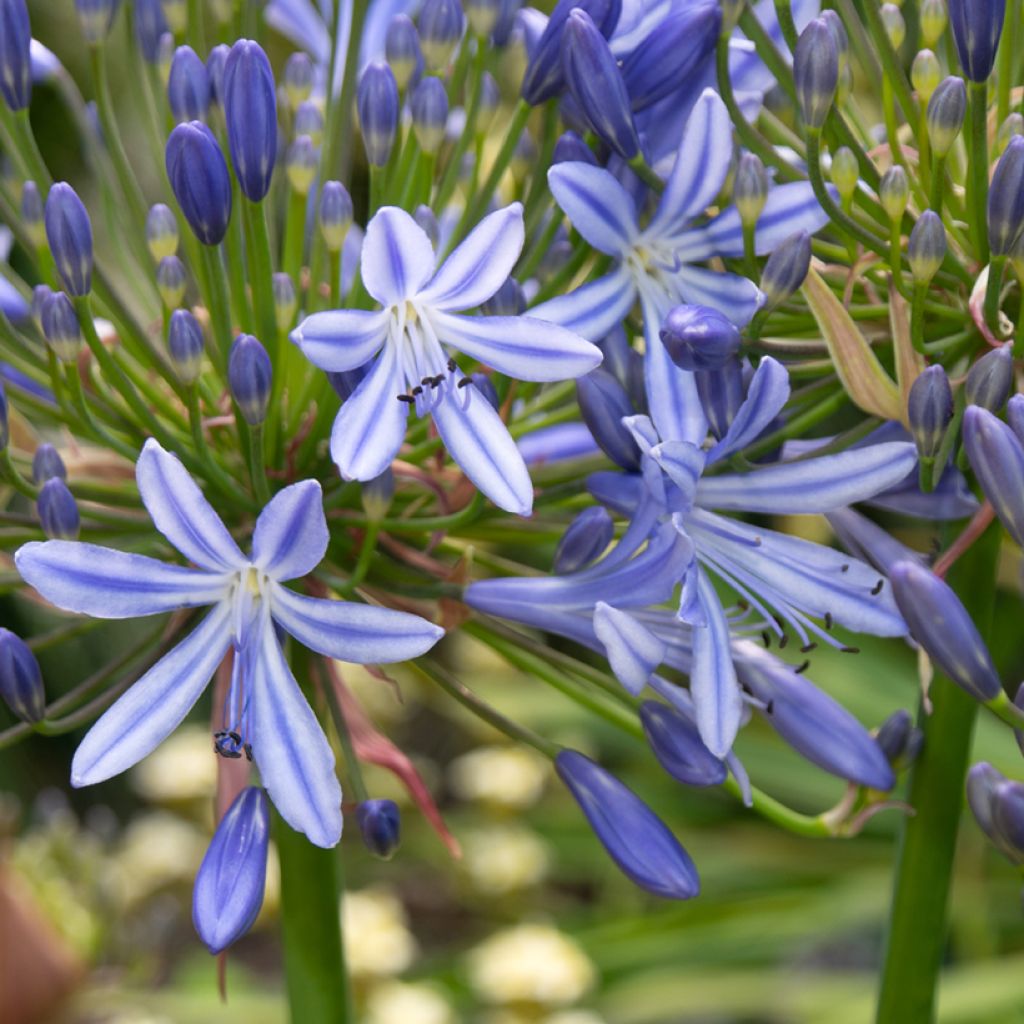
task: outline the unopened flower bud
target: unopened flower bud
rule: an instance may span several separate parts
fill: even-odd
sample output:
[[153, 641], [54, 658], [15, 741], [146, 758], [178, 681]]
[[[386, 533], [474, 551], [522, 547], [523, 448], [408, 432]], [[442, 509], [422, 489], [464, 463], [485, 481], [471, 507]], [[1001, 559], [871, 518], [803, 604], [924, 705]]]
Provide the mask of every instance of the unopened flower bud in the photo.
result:
[[740, 216], [741, 224], [747, 227], [755, 226], [766, 203], [769, 183], [764, 164], [755, 154], [744, 152], [740, 156], [736, 169], [733, 186], [733, 201]]
[[269, 190], [277, 154], [277, 122], [276, 91], [273, 73], [266, 54], [260, 45], [252, 40], [240, 39], [232, 47], [225, 65], [223, 88], [224, 96], [223, 102], [230, 154], [241, 191], [252, 203], [261, 201]]
[[151, 64], [156, 64], [161, 37], [167, 32], [167, 24], [161, 9], [160, 0], [136, 0], [133, 13], [134, 29], [136, 40], [145, 60]]
[[695, 723], [674, 708], [655, 701], [645, 701], [640, 708], [640, 718], [648, 743], [662, 767], [675, 779], [687, 785], [702, 787], [721, 785], [728, 775], [726, 765], [709, 750], [701, 739]]
[[580, 135], [573, 131], [566, 131], [556, 142], [552, 156], [552, 165], [565, 162], [585, 162], [595, 166], [598, 162], [593, 152]]
[[189, 310], [177, 309], [171, 315], [168, 331], [168, 349], [171, 362], [180, 381], [187, 386], [197, 381], [201, 370], [204, 342], [203, 330], [195, 316]]
[[33, 456], [32, 469], [32, 480], [39, 486], [47, 480], [55, 477], [66, 480], [67, 474], [66, 468], [60, 455], [55, 447], [47, 442], [38, 446]]
[[594, 506], [583, 510], [572, 521], [556, 547], [553, 563], [554, 572], [561, 575], [573, 573], [585, 568], [594, 562], [607, 548], [614, 536], [614, 526], [611, 516], [603, 506]]
[[296, 110], [301, 103], [309, 98], [312, 92], [314, 80], [314, 67], [311, 59], [305, 52], [295, 52], [290, 55], [285, 64], [284, 73], [284, 89], [292, 110]]
[[385, 39], [385, 56], [393, 74], [399, 91], [403, 91], [407, 88], [423, 61], [418, 31], [410, 17], [404, 13], [393, 16], [388, 26]]
[[43, 310], [48, 299], [54, 294], [52, 289], [48, 285], [42, 284], [38, 284], [33, 289], [30, 308], [32, 318], [38, 331], [43, 333]]
[[210, 85], [211, 103], [223, 107], [224, 99], [224, 76], [227, 59], [230, 54], [230, 47], [225, 44], [219, 44], [212, 48], [207, 58], [206, 65]]
[[906, 35], [906, 23], [898, 6], [893, 3], [885, 3], [880, 6], [879, 14], [889, 40], [894, 49], [899, 49], [903, 42]]
[[1014, 431], [986, 409], [969, 405], [964, 413], [962, 431], [964, 449], [979, 485], [1002, 523], [1018, 545], [1024, 547], [1024, 504], [1019, 500], [1024, 484], [1024, 447]]
[[53, 292], [46, 298], [42, 311], [42, 330], [47, 343], [59, 361], [69, 363], [76, 362], [82, 346], [81, 330], [77, 314], [71, 301], [64, 292]]
[[481, 304], [481, 312], [488, 316], [521, 316], [526, 310], [526, 299], [522, 288], [514, 278], [509, 277], [490, 298]]
[[686, 371], [718, 370], [740, 350], [741, 338], [738, 329], [722, 314], [715, 309], [704, 306], [683, 304], [674, 307], [665, 318], [659, 333], [660, 338], [673, 362]]
[[943, 157], [947, 155], [962, 127], [966, 111], [966, 87], [962, 78], [950, 76], [939, 83], [927, 104], [926, 113], [926, 125], [932, 150], [936, 156]]
[[481, 371], [477, 371], [469, 375], [469, 379], [477, 392], [498, 412], [500, 409], [501, 401], [494, 383], [489, 375]]
[[77, 505], [74, 498], [63, 479], [59, 477], [52, 477], [40, 487], [36, 500], [36, 508], [41, 527], [46, 536], [52, 540], [77, 540], [80, 528], [80, 519]]
[[849, 203], [856, 189], [859, 178], [859, 167], [856, 156], [849, 147], [843, 146], [837, 149], [832, 156], [830, 171], [830, 175], [832, 182], [836, 187], [844, 203]]
[[839, 70], [838, 54], [834, 35], [824, 20], [816, 18], [811, 20], [800, 35], [795, 50], [793, 65], [794, 80], [802, 119], [808, 129], [821, 129], [834, 100], [837, 86]]
[[766, 297], [764, 309], [772, 309], [798, 291], [803, 284], [809, 271], [812, 252], [810, 234], [805, 231], [799, 231], [789, 236], [778, 245], [767, 260], [761, 277], [760, 288]]
[[320, 107], [312, 101], [303, 101], [296, 110], [293, 124], [295, 136], [309, 136], [315, 148], [319, 148], [323, 140], [324, 126], [324, 118]]
[[914, 281], [919, 284], [928, 284], [937, 272], [945, 257], [947, 249], [946, 232], [940, 217], [934, 211], [926, 210], [920, 216], [912, 229], [908, 242], [908, 260]]
[[891, 765], [898, 770], [907, 766], [915, 760], [923, 743], [923, 732], [914, 726], [911, 716], [905, 709], [898, 709], [883, 722], [876, 734], [875, 741]]
[[929, 49], [923, 49], [916, 54], [911, 67], [911, 81], [921, 103], [927, 104], [941, 80], [941, 66], [934, 52]]
[[184, 45], [176, 49], [171, 65], [167, 89], [168, 102], [173, 116], [178, 121], [205, 120], [210, 104], [210, 83], [206, 65], [190, 46]]
[[988, 191], [987, 208], [988, 240], [993, 255], [1007, 255], [1024, 228], [1024, 136], [1011, 138], [996, 165]]
[[879, 183], [879, 198], [885, 212], [893, 222], [897, 222], [901, 219], [906, 208], [909, 196], [909, 184], [906, 173], [901, 165], [895, 164], [884, 173]]
[[263, 902], [270, 828], [268, 799], [263, 788], [247, 787], [235, 800], [218, 826], [196, 876], [193, 897], [193, 924], [212, 955], [220, 953], [248, 931], [256, 919]]
[[364, 845], [374, 855], [384, 860], [390, 860], [399, 846], [400, 838], [400, 813], [395, 801], [384, 799], [362, 801], [357, 808], [356, 815]]
[[465, 25], [465, 18], [459, 0], [426, 0], [418, 16], [418, 27], [421, 48], [427, 69], [431, 71], [441, 71], [447, 67], [462, 36]]
[[409, 106], [416, 138], [422, 151], [428, 154], [436, 154], [440, 149], [444, 141], [449, 109], [447, 92], [441, 80], [435, 76], [427, 76], [420, 80], [410, 96]]
[[298, 306], [298, 301], [293, 280], [287, 272], [275, 272], [272, 278], [272, 287], [276, 326], [279, 331], [286, 331], [293, 326]]
[[93, 239], [90, 219], [86, 210], [74, 189], [66, 183], [60, 182], [51, 186], [45, 205], [44, 216], [47, 240], [65, 290], [74, 297], [86, 296], [90, 293], [93, 264]]
[[289, 184], [293, 191], [302, 196], [308, 195], [316, 175], [318, 163], [318, 155], [317, 150], [310, 136], [300, 136], [293, 141], [289, 147], [285, 159], [285, 168]]
[[321, 190], [319, 209], [319, 223], [328, 251], [339, 252], [343, 246], [345, 237], [353, 221], [353, 204], [347, 189], [339, 181], [326, 181]]
[[1024, 864], [1024, 784], [1007, 779], [996, 769], [985, 761], [972, 766], [968, 774], [966, 788], [968, 801], [978, 825], [999, 850], [1015, 865]]
[[1006, 6], [1004, 0], [947, 0], [949, 21], [961, 66], [969, 80], [980, 83], [987, 80], [993, 69], [1002, 29]]
[[376, 477], [362, 484], [361, 493], [361, 503], [368, 519], [377, 522], [385, 517], [391, 505], [394, 494], [394, 476], [390, 467]]
[[501, 11], [501, 0], [465, 0], [465, 12], [471, 32], [481, 39], [487, 39], [491, 34], [500, 17]]
[[623, 418], [635, 414], [632, 404], [621, 384], [607, 371], [599, 368], [576, 380], [577, 398], [582, 418], [598, 445], [612, 461], [628, 471], [637, 471], [640, 467], [640, 451], [628, 429], [622, 423]]
[[921, 0], [918, 16], [923, 43], [926, 47], [934, 48], [942, 37], [947, 25], [947, 17], [945, 0]]
[[176, 254], [179, 242], [179, 232], [176, 218], [172, 210], [164, 204], [158, 203], [151, 207], [147, 215], [146, 228], [147, 245], [154, 260], [158, 262], [165, 257]]
[[187, 284], [187, 274], [184, 264], [177, 256], [171, 255], [162, 259], [157, 267], [156, 276], [157, 288], [165, 308], [172, 310], [181, 305], [185, 295]]
[[1012, 347], [1007, 344], [995, 349], [991, 350], [975, 362], [969, 369], [965, 384], [965, 398], [968, 405], [977, 406], [997, 414], [1006, 403], [1013, 385], [1013, 362]]
[[995, 153], [1000, 156], [1006, 149], [1013, 137], [1024, 136], [1024, 116], [1015, 111], [1009, 114], [1000, 126], [996, 135]]
[[32, 75], [30, 49], [31, 43], [31, 28], [25, 0], [0, 0], [0, 93], [10, 110], [19, 111], [28, 107], [31, 98], [32, 84]]
[[40, 668], [35, 656], [26, 643], [8, 629], [0, 627], [0, 696], [13, 714], [24, 722], [35, 723], [41, 721], [45, 714], [45, 695]]
[[743, 372], [739, 359], [735, 357], [727, 360], [720, 368], [709, 371], [698, 372], [695, 379], [698, 395], [712, 434], [719, 440], [725, 436], [744, 399]]
[[832, 34], [835, 44], [841, 72], [849, 63], [849, 37], [842, 19], [835, 10], [827, 9], [820, 12], [819, 16], [829, 29]]
[[212, 246], [218, 245], [225, 236], [231, 214], [232, 198], [230, 177], [225, 159], [215, 138], [206, 125], [198, 120], [179, 125], [172, 131], [167, 143], [165, 154], [166, 171], [180, 209], [200, 242]]
[[357, 90], [357, 104], [367, 160], [372, 167], [383, 167], [388, 161], [395, 138], [398, 123], [399, 99], [397, 84], [390, 68], [384, 62], [371, 62], [362, 73]]
[[272, 378], [272, 364], [264, 346], [252, 335], [242, 334], [235, 340], [229, 353], [228, 374], [231, 393], [249, 426], [261, 424], [265, 419], [270, 397]]
[[1007, 421], [1011, 429], [1019, 442], [1024, 446], [1024, 394], [1016, 394], [1007, 402]]
[[914, 381], [908, 396], [907, 410], [909, 427], [921, 458], [934, 458], [939, 452], [944, 434], [953, 416], [953, 395], [947, 375], [942, 366], [935, 364], [925, 369]]

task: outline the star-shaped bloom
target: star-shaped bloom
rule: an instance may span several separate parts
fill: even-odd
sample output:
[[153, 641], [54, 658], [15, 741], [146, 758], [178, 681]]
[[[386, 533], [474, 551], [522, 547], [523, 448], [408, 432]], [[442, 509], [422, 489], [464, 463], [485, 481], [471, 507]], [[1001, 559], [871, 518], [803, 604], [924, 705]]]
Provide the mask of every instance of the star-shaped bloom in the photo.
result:
[[22, 577], [57, 608], [101, 618], [120, 619], [209, 605], [211, 610], [188, 636], [167, 653], [99, 718], [77, 749], [72, 764], [72, 785], [79, 787], [104, 781], [137, 763], [169, 735], [187, 715], [229, 650], [234, 650], [233, 675], [216, 748], [227, 757], [251, 756], [282, 818], [316, 844], [327, 848], [337, 843], [342, 831], [341, 796], [330, 745], [287, 664], [276, 628], [323, 656], [354, 662], [392, 662], [419, 656], [435, 644], [444, 630], [415, 615], [371, 606], [308, 597], [282, 585], [314, 571], [327, 549], [328, 535], [319, 483], [306, 480], [283, 489], [261, 511], [254, 528], [251, 555], [244, 555], [178, 459], [150, 438], [137, 461], [136, 477], [140, 495], [157, 529], [194, 567], [186, 567], [87, 543], [58, 541], [26, 543], [14, 557]]
[[362, 284], [382, 308], [372, 311], [345, 309], [312, 314], [291, 335], [313, 364], [332, 372], [355, 370], [376, 357], [366, 376], [339, 411], [331, 437], [331, 455], [346, 479], [371, 480], [387, 469], [403, 442], [409, 409], [431, 417], [450, 454], [476, 486], [501, 508], [526, 516], [532, 508], [532, 485], [524, 462], [497, 411], [460, 371], [449, 350], [456, 349], [506, 375], [529, 381], [553, 381], [579, 377], [597, 366], [602, 357], [598, 348], [569, 330], [530, 316], [459, 316], [489, 300], [508, 278], [521, 252], [524, 236], [522, 206], [515, 203], [486, 217], [439, 267], [429, 238], [408, 213], [394, 207], [382, 207], [368, 224], [361, 257]]

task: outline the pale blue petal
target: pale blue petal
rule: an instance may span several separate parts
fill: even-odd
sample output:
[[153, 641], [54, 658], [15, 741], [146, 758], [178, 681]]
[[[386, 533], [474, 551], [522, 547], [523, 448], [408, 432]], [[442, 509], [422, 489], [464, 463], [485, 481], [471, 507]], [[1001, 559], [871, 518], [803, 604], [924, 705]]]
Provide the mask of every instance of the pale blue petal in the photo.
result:
[[368, 225], [361, 254], [362, 281], [368, 293], [385, 307], [396, 305], [414, 297], [432, 276], [435, 268], [435, 255], [430, 240], [424, 231], [406, 211], [390, 206], [379, 209]]
[[131, 618], [215, 603], [227, 594], [229, 577], [169, 564], [144, 556], [81, 542], [55, 540], [24, 544], [15, 555], [16, 566], [23, 578], [51, 603], [64, 610], [106, 619]]
[[444, 630], [419, 616], [391, 609], [337, 600], [318, 599], [302, 595], [283, 587], [274, 587], [272, 599], [272, 615], [278, 624], [305, 646], [323, 655], [352, 663], [388, 663], [402, 661], [417, 657], [433, 647], [444, 634]]
[[524, 238], [522, 205], [516, 202], [487, 216], [450, 255], [420, 295], [420, 302], [442, 311], [455, 312], [476, 307], [494, 295], [511, 274], [522, 250]]
[[305, 318], [291, 334], [291, 340], [299, 346], [308, 360], [320, 368], [332, 372], [344, 372], [366, 364], [384, 343], [392, 316], [388, 310], [367, 311], [346, 309], [315, 313]]
[[697, 483], [705, 467], [705, 454], [700, 448], [693, 444], [681, 441], [666, 441], [655, 446], [651, 451], [651, 456], [681, 492], [688, 507], [692, 502]]
[[748, 392], [725, 436], [711, 448], [708, 454], [708, 463], [721, 459], [749, 445], [761, 435], [782, 410], [790, 395], [789, 372], [774, 359], [766, 356], [761, 361], [751, 380]]
[[595, 605], [593, 625], [597, 637], [603, 645], [612, 670], [627, 691], [636, 696], [643, 690], [653, 672], [663, 660], [666, 652], [666, 645], [629, 614], [600, 601]]
[[698, 593], [707, 625], [693, 629], [693, 663], [690, 675], [690, 687], [695, 709], [696, 722], [703, 742], [716, 757], [724, 758], [730, 751], [742, 718], [743, 702], [732, 661], [728, 623], [715, 590], [702, 571], [698, 570]]
[[512, 377], [527, 381], [556, 381], [576, 378], [589, 372], [601, 363], [602, 354], [596, 346], [570, 330], [533, 316], [466, 316], [435, 312], [430, 315], [431, 323], [439, 340], [456, 348], [482, 363]]
[[286, 487], [276, 494], [260, 513], [253, 534], [252, 561], [273, 579], [280, 581], [302, 577], [313, 571], [326, 553], [329, 538], [320, 483], [313, 480], [306, 480]]
[[587, 427], [581, 423], [556, 424], [533, 431], [519, 438], [516, 444], [527, 465], [545, 465], [558, 461], [600, 455], [600, 450]]
[[933, 521], [952, 520], [971, 517], [980, 507], [963, 474], [950, 463], [931, 492], [922, 492], [919, 485], [918, 474], [915, 468], [901, 483], [878, 494], [869, 500], [870, 506], [894, 512], [901, 515]]
[[696, 103], [686, 124], [677, 152], [676, 160], [655, 214], [645, 233], [649, 237], [664, 236], [680, 229], [711, 205], [724, 184], [733, 157], [732, 126], [725, 104], [713, 89], [706, 89]]
[[197, 565], [214, 572], [236, 568], [246, 560], [221, 520], [176, 456], [164, 450], [153, 438], [146, 441], [136, 465], [136, 479], [140, 495], [156, 527], [178, 551]]
[[330, 39], [322, 18], [309, 0], [270, 0], [264, 10], [264, 17], [269, 25], [293, 43], [308, 52], [318, 64], [326, 66], [330, 58]]
[[704, 477], [698, 486], [697, 501], [701, 507], [778, 514], [821, 513], [866, 499], [901, 481], [916, 463], [916, 448], [910, 443], [890, 442], [830, 455], [826, 455], [758, 469], [748, 473]]
[[454, 378], [449, 378], [443, 386], [447, 392], [433, 409], [433, 419], [438, 432], [451, 456], [477, 488], [502, 509], [523, 516], [531, 514], [533, 499], [533, 486], [523, 458], [503, 421], [487, 399], [472, 386], [456, 388]]
[[610, 509], [624, 516], [631, 517], [639, 506], [644, 492], [644, 483], [639, 475], [608, 471], [599, 471], [590, 475], [586, 482], [587, 490], [596, 500]]
[[71, 771], [72, 786], [79, 787], [99, 783], [131, 767], [154, 750], [181, 722], [198, 699], [226, 653], [231, 641], [230, 605], [222, 604], [212, 611], [189, 635], [170, 651], [124, 693], [90, 729], [74, 755]]
[[587, 163], [574, 161], [557, 164], [548, 171], [548, 182], [556, 201], [582, 237], [596, 249], [611, 256], [621, 256], [630, 248], [638, 234], [635, 209], [632, 198], [609, 171]]
[[334, 756], [318, 721], [298, 686], [286, 662], [268, 617], [261, 632], [260, 649], [252, 671], [250, 705], [253, 756], [259, 768], [262, 781], [279, 813], [292, 828], [305, 834], [312, 844], [327, 848], [337, 845], [342, 832], [341, 789], [334, 771]]
[[825, 514], [843, 548], [855, 557], [869, 563], [886, 575], [896, 562], [909, 560], [923, 566], [928, 564], [924, 556], [906, 546], [882, 528], [852, 508], [840, 508]]
[[610, 274], [581, 286], [568, 294], [551, 299], [530, 308], [529, 314], [534, 317], [560, 325], [591, 341], [600, 340], [620, 324], [633, 306], [636, 296], [635, 284], [626, 269], [620, 266]]
[[397, 365], [395, 344], [387, 344], [369, 373], [342, 406], [334, 422], [331, 439], [331, 455], [345, 479], [370, 480], [380, 475], [392, 462], [404, 439], [409, 406], [396, 397], [405, 390], [404, 380]]
[[737, 326], [744, 327], [764, 301], [764, 296], [753, 282], [743, 277], [727, 272], [720, 272], [683, 264], [677, 268], [673, 275], [673, 283], [682, 301], [692, 304], [709, 306], [718, 310]]

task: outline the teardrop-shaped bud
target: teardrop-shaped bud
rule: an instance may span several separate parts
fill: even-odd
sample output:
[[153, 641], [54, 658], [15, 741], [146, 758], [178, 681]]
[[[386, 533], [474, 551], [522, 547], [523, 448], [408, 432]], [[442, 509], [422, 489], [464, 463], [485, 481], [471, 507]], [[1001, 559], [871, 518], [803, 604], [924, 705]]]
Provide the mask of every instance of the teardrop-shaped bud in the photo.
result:
[[665, 318], [659, 333], [660, 338], [673, 362], [681, 368], [688, 371], [718, 370], [737, 354], [741, 344], [741, 337], [737, 328], [718, 310], [705, 306], [684, 304], [673, 307]]
[[607, 548], [614, 536], [614, 525], [610, 514], [601, 506], [594, 506], [581, 511], [571, 522], [557, 545], [553, 562], [554, 572], [562, 575], [576, 572], [593, 563]]
[[834, 100], [838, 82], [839, 70], [838, 52], [833, 34], [823, 19], [815, 18], [810, 21], [799, 36], [794, 54], [793, 67], [794, 79], [802, 120], [809, 129], [821, 129]]
[[62, 478], [52, 477], [44, 483], [37, 494], [36, 505], [39, 521], [45, 535], [52, 540], [77, 540], [80, 528], [80, 518], [76, 501]]
[[725, 781], [728, 773], [724, 762], [711, 753], [701, 739], [696, 725], [676, 709], [655, 701], [645, 701], [640, 707], [640, 717], [648, 743], [662, 766], [672, 777], [685, 784], [702, 787], [719, 785]]
[[398, 848], [400, 841], [400, 811], [394, 801], [386, 799], [375, 799], [361, 802], [356, 811], [357, 820], [364, 844], [371, 853], [384, 860], [390, 860]]
[[909, 426], [920, 456], [924, 458], [934, 458], [939, 452], [944, 435], [953, 415], [953, 395], [947, 374], [941, 365], [936, 364], [928, 367], [915, 379], [909, 393], [907, 406]]
[[25, 642], [8, 629], [0, 627], [0, 696], [13, 714], [24, 722], [34, 723], [42, 720], [45, 714], [45, 696], [41, 672], [34, 654]]
[[230, 351], [228, 365], [228, 376], [231, 393], [248, 424], [254, 426], [262, 423], [265, 419], [270, 397], [272, 382], [272, 366], [270, 358], [264, 346], [252, 335], [242, 334], [235, 340]]
[[44, 215], [47, 240], [64, 289], [72, 296], [79, 297], [89, 295], [93, 265], [93, 237], [89, 215], [74, 189], [66, 182], [58, 182], [51, 186], [46, 202]]

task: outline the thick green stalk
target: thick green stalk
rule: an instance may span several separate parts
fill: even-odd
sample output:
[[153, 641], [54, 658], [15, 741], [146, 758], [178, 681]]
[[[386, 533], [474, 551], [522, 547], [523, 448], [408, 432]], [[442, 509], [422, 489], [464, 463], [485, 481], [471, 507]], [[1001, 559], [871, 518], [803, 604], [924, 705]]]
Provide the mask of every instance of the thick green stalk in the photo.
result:
[[[935, 1019], [936, 990], [946, 942], [947, 924], [946, 916], [958, 827], [963, 803], [964, 783], [978, 703], [947, 678], [937, 674], [929, 690], [933, 706], [931, 716], [919, 715], [919, 724], [926, 736], [922, 751], [912, 770], [909, 799], [916, 812], [903, 820], [893, 897], [877, 1013], [877, 1024], [924, 1024]], [[995, 523], [952, 568], [948, 578], [984, 635], [991, 623], [1000, 530]]]
[[987, 83], [968, 82], [970, 129], [968, 140], [968, 186], [967, 190], [971, 232], [975, 246], [975, 254], [980, 265], [984, 266], [989, 258], [987, 227], [988, 153], [987, 126]]

